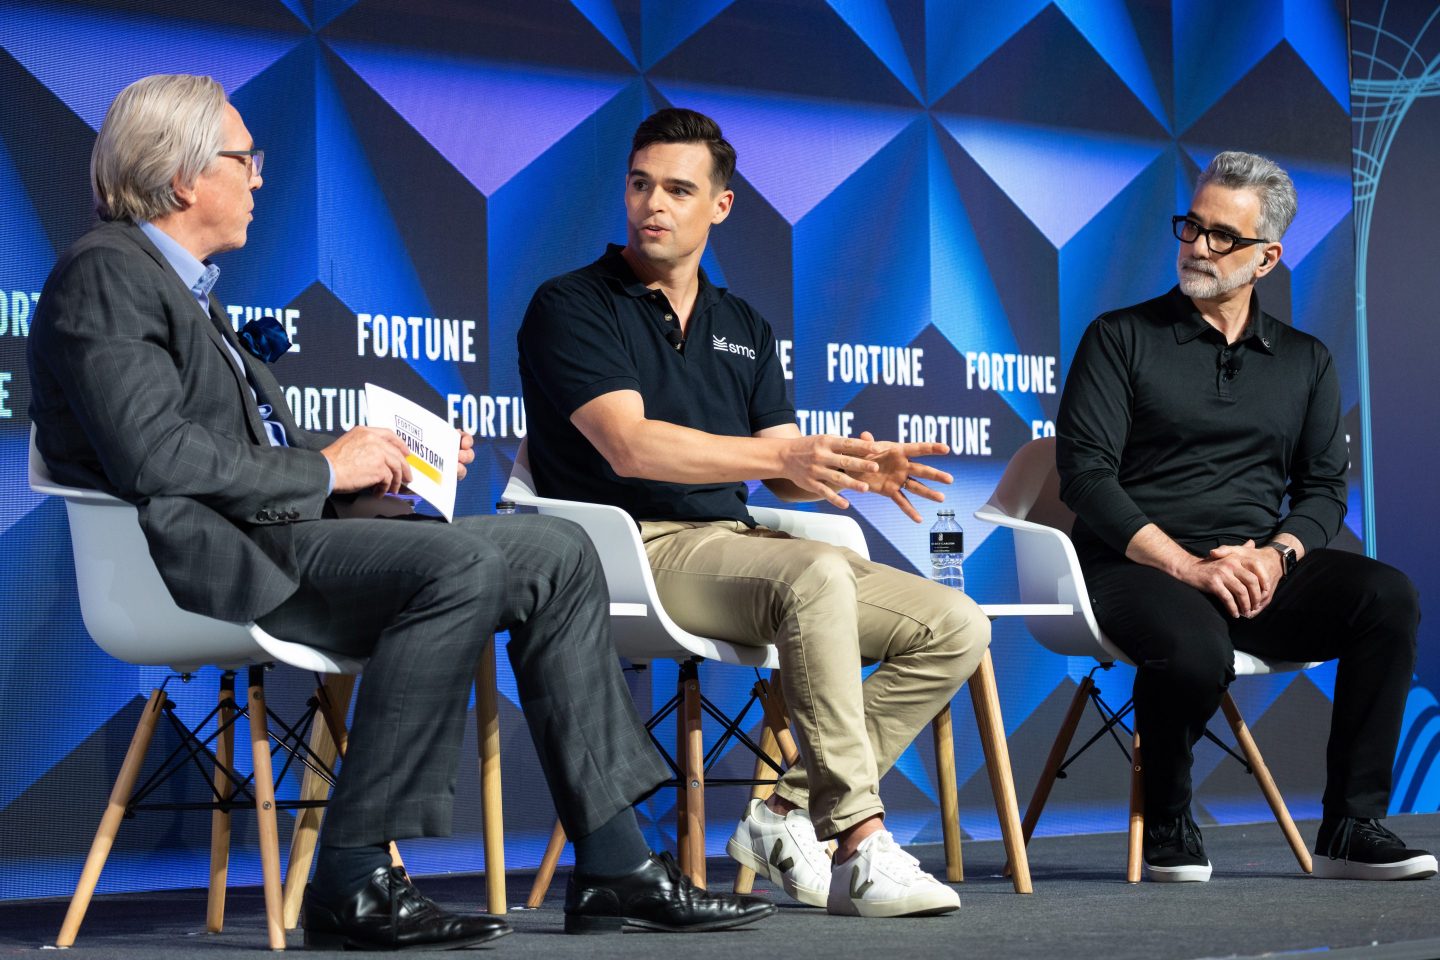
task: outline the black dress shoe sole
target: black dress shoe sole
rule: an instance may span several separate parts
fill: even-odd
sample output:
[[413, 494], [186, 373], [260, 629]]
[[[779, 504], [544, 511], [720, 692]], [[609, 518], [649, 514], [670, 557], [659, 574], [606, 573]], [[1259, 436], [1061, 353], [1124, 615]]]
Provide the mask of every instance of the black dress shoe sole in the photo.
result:
[[564, 933], [574, 935], [591, 935], [617, 933], [628, 927], [655, 932], [678, 933], [702, 933], [730, 929], [746, 925], [774, 914], [777, 909], [774, 904], [765, 904], [769, 908], [740, 916], [707, 922], [676, 925], [632, 917], [600, 916], [577, 914], [565, 914]]
[[340, 933], [305, 931], [304, 946], [306, 950], [329, 951], [346, 950], [374, 952], [395, 952], [413, 950], [455, 950], [464, 949], [498, 939], [513, 932], [512, 928], [504, 927], [478, 935], [442, 942], [426, 942], [397, 946], [361, 941]]

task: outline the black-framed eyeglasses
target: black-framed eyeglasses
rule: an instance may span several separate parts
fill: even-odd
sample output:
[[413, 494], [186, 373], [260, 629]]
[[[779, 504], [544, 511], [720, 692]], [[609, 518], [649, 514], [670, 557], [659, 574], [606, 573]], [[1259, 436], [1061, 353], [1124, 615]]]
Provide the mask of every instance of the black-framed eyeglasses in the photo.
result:
[[1224, 230], [1204, 228], [1186, 215], [1174, 215], [1172, 219], [1172, 231], [1178, 240], [1188, 243], [1194, 242], [1200, 235], [1204, 234], [1209, 251], [1218, 255], [1227, 254], [1236, 248], [1269, 242], [1260, 238], [1243, 238]]
[[265, 154], [264, 149], [218, 151], [219, 156], [236, 158], [248, 166], [253, 176], [261, 176]]

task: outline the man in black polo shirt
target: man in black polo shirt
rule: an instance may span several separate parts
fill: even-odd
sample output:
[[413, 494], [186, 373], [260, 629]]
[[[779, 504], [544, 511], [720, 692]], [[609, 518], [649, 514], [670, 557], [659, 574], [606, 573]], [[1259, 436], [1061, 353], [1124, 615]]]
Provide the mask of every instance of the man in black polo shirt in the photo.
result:
[[1100, 316], [1085, 333], [1067, 378], [1057, 423], [1057, 455], [1062, 497], [1077, 515], [1073, 536], [1100, 627], [1138, 666], [1134, 690], [1137, 727], [1144, 752], [1145, 860], [1152, 881], [1207, 881], [1212, 870], [1190, 811], [1192, 750], [1233, 677], [1233, 650], [1290, 661], [1339, 659], [1327, 760], [1328, 776], [1315, 852], [1316, 876], [1365, 879], [1411, 879], [1436, 873], [1435, 857], [1410, 848], [1378, 822], [1388, 811], [1393, 761], [1413, 668], [1419, 612], [1416, 590], [1402, 572], [1363, 556], [1323, 548], [1339, 532], [1344, 515], [1346, 454], [1336, 370], [1324, 344], [1262, 312], [1254, 286], [1280, 262], [1281, 238], [1297, 211], [1295, 189], [1285, 172], [1264, 157], [1230, 151], [1217, 156], [1201, 175], [1189, 213], [1174, 218], [1179, 286], [1157, 299]]
[[[952, 478], [910, 458], [947, 452], [944, 445], [877, 443], [870, 437], [801, 436], [786, 392], [770, 326], [743, 301], [710, 284], [699, 265], [710, 229], [730, 214], [735, 153], [713, 121], [693, 111], [666, 109], [645, 120], [635, 134], [626, 183], [627, 241], [589, 266], [546, 282], [535, 294], [518, 337], [533, 475], [540, 494], [619, 505], [637, 519], [664, 606], [681, 627], [698, 634], [753, 645], [777, 643], [803, 762], [785, 774], [771, 800], [752, 802], [727, 847], [733, 857], [780, 884], [795, 898], [845, 915], [894, 916], [948, 912], [960, 906], [955, 892], [921, 870], [882, 827], [878, 780], [977, 666], [989, 639], [989, 622], [965, 594], [831, 547], [756, 527], [746, 508], [747, 480], [760, 480], [787, 501], [825, 499], [844, 508], [843, 491], [879, 492], [918, 522], [907, 495], [944, 499], [919, 481]], [[861, 658], [883, 662], [862, 686]], [[837, 839], [833, 864], [819, 840]]]

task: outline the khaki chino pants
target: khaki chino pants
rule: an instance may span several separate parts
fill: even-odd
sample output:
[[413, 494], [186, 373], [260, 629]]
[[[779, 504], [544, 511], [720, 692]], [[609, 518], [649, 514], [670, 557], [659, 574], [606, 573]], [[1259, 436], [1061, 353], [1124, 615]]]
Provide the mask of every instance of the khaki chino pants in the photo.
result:
[[[829, 545], [734, 521], [693, 522], [649, 521], [639, 525], [661, 601], [676, 623], [691, 633], [746, 645], [777, 644], [785, 693], [797, 731], [802, 763], [785, 773], [776, 788], [781, 797], [809, 811], [819, 837], [825, 839], [883, 811], [877, 784], [923, 727], [948, 703], [979, 663], [990, 637], [990, 621], [964, 593]], [[881, 664], [862, 685], [861, 661]]]

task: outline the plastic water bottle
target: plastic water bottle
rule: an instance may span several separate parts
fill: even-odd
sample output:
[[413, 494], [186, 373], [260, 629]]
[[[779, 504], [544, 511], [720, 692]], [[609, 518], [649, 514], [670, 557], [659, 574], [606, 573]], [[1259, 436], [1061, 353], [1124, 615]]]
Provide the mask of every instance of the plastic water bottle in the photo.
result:
[[930, 553], [933, 581], [960, 590], [964, 590], [964, 577], [962, 565], [964, 556], [963, 530], [956, 521], [952, 510], [941, 510], [935, 523], [930, 530]]

